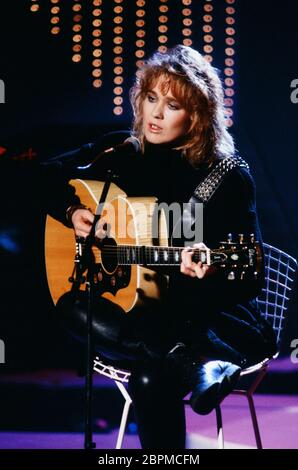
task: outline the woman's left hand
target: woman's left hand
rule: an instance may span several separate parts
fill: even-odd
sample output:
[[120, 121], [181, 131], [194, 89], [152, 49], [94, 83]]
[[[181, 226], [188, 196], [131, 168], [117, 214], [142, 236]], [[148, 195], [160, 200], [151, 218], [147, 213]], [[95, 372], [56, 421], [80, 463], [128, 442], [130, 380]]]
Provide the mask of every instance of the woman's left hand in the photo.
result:
[[215, 271], [214, 267], [204, 264], [201, 262], [196, 263], [192, 261], [192, 256], [194, 252], [193, 249], [199, 248], [202, 249], [207, 249], [207, 246], [203, 243], [198, 243], [190, 247], [185, 248], [182, 252], [182, 261], [180, 267], [180, 271], [184, 274], [191, 277], [197, 277], [201, 279], [211, 274]]

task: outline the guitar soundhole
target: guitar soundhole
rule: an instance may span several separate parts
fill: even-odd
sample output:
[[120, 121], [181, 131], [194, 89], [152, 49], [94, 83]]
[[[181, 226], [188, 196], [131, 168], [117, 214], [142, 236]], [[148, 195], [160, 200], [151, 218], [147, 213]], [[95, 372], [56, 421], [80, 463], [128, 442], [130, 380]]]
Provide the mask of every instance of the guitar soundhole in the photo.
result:
[[101, 254], [100, 262], [97, 262], [96, 266], [97, 284], [100, 293], [110, 292], [115, 296], [119, 290], [124, 289], [129, 285], [131, 276], [131, 266], [123, 265], [118, 265], [117, 252], [117, 242], [112, 238], [107, 237], [102, 243], [96, 242], [95, 244], [98, 248]]
[[115, 239], [108, 237], [103, 240], [103, 244], [101, 248], [101, 254], [102, 266], [105, 271], [110, 274], [114, 273], [117, 268], [118, 264], [117, 257], [117, 244], [115, 240]]

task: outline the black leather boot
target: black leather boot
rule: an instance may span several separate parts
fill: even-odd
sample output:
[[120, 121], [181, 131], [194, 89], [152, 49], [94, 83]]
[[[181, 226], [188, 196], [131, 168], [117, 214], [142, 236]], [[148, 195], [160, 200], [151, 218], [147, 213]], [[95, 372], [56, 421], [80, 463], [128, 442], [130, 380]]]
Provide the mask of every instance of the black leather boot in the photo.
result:
[[241, 370], [239, 366], [231, 363], [218, 360], [214, 360], [198, 365], [193, 372], [193, 390], [190, 399], [190, 404], [192, 408], [196, 413], [204, 415], [209, 413], [228, 395], [232, 392], [238, 380]]
[[188, 348], [182, 343], [178, 343], [168, 354], [166, 358], [168, 373], [176, 377], [176, 381], [180, 384], [180, 389], [183, 396], [191, 391], [190, 405], [195, 412], [199, 414], [208, 414], [232, 391], [236, 384], [242, 368], [232, 363], [219, 360], [205, 361], [195, 359]]

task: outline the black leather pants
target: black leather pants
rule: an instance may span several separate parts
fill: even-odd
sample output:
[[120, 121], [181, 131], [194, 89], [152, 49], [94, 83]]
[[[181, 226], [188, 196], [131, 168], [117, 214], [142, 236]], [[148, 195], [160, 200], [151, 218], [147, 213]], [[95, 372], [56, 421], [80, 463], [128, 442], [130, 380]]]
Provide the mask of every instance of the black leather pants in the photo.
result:
[[[163, 345], [164, 350], [155, 348], [155, 344], [151, 344], [146, 341], [145, 328], [138, 329], [134, 318], [130, 319], [118, 306], [102, 298], [93, 303], [93, 336], [96, 350], [102, 354], [109, 362], [128, 368], [131, 372], [129, 388], [133, 401], [141, 444], [143, 449], [183, 449], [185, 445], [185, 417], [181, 391], [175, 380], [175, 376], [167, 371], [164, 358], [169, 348], [165, 341]], [[83, 341], [86, 328], [86, 299], [83, 292], [76, 295], [67, 292], [59, 301], [57, 305], [57, 312], [64, 327], [74, 336]], [[156, 336], [158, 335], [158, 326], [156, 325]], [[141, 339], [138, 335], [142, 332]]]
[[[127, 361], [129, 362], [158, 360], [170, 349], [166, 346], [166, 341], [156, 340], [158, 333], [161, 328], [150, 318], [150, 322], [140, 322], [138, 318], [125, 313], [118, 305], [104, 298], [97, 297], [92, 300], [92, 331], [95, 350], [109, 360], [116, 361]], [[56, 310], [58, 318], [64, 328], [73, 336], [84, 343], [86, 337], [87, 313], [87, 298], [85, 292], [81, 291], [75, 294], [70, 292], [63, 295], [58, 301]], [[148, 332], [150, 325], [154, 328], [154, 332]], [[140, 320], [144, 320], [141, 316]]]
[[179, 388], [175, 382], [171, 380], [162, 364], [153, 364], [141, 365], [133, 370], [129, 384], [129, 391], [133, 400], [134, 408], [136, 416], [140, 441], [143, 449], [184, 449], [186, 433], [185, 416], [184, 406]]

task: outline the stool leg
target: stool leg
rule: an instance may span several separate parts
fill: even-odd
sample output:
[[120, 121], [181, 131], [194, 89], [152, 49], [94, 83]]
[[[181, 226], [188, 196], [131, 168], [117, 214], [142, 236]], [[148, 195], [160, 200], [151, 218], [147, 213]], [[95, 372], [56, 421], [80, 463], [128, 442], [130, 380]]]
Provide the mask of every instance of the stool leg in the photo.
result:
[[258, 449], [262, 449], [263, 448], [258, 424], [257, 417], [254, 404], [253, 396], [249, 393], [246, 395], [248, 400], [250, 411], [253, 427], [255, 436], [256, 444]]
[[216, 411], [217, 430], [217, 434], [218, 446], [219, 449], [224, 449], [224, 436], [223, 431], [222, 416], [221, 409], [220, 405], [217, 405], [215, 409]]
[[121, 449], [122, 447], [123, 439], [126, 427], [128, 415], [130, 407], [132, 400], [125, 387], [122, 382], [115, 381], [115, 382], [124, 398], [125, 402], [122, 415], [118, 434], [116, 446], [116, 449]]

